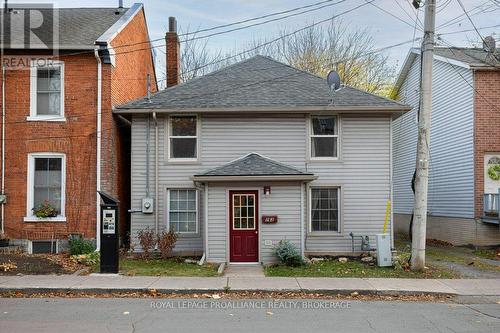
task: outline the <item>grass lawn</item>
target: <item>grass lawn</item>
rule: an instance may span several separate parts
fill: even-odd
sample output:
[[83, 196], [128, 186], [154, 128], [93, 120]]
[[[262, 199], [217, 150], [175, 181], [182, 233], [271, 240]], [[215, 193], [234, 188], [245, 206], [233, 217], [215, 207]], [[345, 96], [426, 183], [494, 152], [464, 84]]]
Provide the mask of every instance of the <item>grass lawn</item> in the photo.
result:
[[132, 276], [182, 276], [205, 277], [212, 277], [217, 276], [217, 265], [205, 264], [201, 266], [196, 264], [188, 263], [174, 259], [148, 259], [150, 260], [143, 259], [121, 258], [120, 261], [120, 272], [125, 275]]
[[488, 259], [495, 260], [500, 260], [500, 248], [496, 249], [482, 249], [474, 250], [473, 254], [474, 253], [477, 256]]
[[266, 267], [265, 272], [266, 276], [279, 277], [345, 277], [368, 278], [457, 278], [458, 276], [451, 271], [433, 266], [423, 272], [415, 272], [407, 270], [397, 269], [390, 267], [383, 267], [371, 266], [363, 262], [349, 259], [347, 263], [342, 263], [335, 259], [331, 259], [296, 267], [290, 267], [279, 265]]

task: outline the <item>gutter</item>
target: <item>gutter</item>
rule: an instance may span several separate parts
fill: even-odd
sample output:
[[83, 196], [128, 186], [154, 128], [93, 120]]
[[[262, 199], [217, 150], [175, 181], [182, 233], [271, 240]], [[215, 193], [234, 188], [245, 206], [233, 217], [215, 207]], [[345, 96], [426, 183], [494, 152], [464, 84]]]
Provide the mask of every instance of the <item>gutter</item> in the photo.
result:
[[[365, 106], [315, 106], [293, 107], [254, 107], [250, 106], [246, 107], [231, 107], [223, 108], [219, 107], [209, 108], [196, 107], [178, 108], [155, 108], [153, 112], [161, 113], [201, 113], [205, 114], [210, 113], [236, 113], [240, 112], [245, 113], [253, 112], [270, 113], [293, 113], [316, 112], [328, 112], [351, 113], [370, 112], [383, 114], [390, 113], [409, 112], [412, 108], [406, 105], [396, 106]], [[151, 104], [147, 108], [119, 107], [114, 109], [112, 113], [119, 114], [146, 114], [152, 112]]]
[[316, 180], [319, 176], [304, 174], [306, 175], [270, 175], [254, 176], [250, 175], [236, 176], [192, 176], [191, 179], [196, 182], [216, 182], [239, 181], [309, 181]]
[[[101, 191], [101, 156], [102, 116], [102, 63], [100, 58], [98, 49], [97, 48], [93, 51], [97, 62], [97, 126], [97, 138], [96, 161], [96, 186], [97, 192]], [[100, 206], [100, 198], [97, 194], [96, 207], [96, 251], [100, 251], [100, 221], [101, 217]]]

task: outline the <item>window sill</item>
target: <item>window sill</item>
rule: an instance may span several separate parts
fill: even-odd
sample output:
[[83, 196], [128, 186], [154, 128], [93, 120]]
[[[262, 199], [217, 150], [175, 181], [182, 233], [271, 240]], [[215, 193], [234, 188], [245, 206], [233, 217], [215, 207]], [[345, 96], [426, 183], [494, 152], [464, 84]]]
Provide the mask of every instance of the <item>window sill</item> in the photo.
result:
[[62, 216], [55, 217], [51, 218], [39, 218], [35, 216], [27, 216], [29, 217], [24, 217], [24, 222], [66, 222], [66, 217]]
[[330, 231], [317, 231], [313, 232], [308, 232], [307, 235], [309, 237], [343, 237], [343, 236], [340, 232]]
[[57, 116], [29, 116], [25, 119], [28, 121], [37, 121], [56, 122], [65, 122], [66, 120], [66, 118], [65, 117]]
[[197, 165], [201, 164], [199, 160], [197, 159], [168, 159], [167, 162], [167, 164], [176, 164], [193, 165]]
[[309, 163], [335, 163], [342, 162], [342, 160], [338, 158], [310, 158], [306, 161]]

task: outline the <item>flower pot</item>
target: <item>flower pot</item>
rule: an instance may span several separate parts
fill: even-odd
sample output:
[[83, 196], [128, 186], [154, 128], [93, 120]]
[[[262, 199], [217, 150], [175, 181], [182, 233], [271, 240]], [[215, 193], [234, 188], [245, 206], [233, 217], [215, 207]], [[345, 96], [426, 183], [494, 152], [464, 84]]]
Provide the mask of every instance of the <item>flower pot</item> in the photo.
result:
[[9, 239], [0, 239], [0, 247], [8, 247], [9, 245]]

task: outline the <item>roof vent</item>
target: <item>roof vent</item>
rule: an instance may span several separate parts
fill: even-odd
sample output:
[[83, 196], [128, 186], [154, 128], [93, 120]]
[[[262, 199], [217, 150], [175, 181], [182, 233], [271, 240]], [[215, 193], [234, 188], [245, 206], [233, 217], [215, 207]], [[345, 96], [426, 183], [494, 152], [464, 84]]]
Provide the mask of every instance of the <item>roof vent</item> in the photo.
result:
[[483, 50], [487, 52], [494, 53], [496, 48], [496, 41], [492, 36], [488, 36], [484, 38], [483, 43]]

